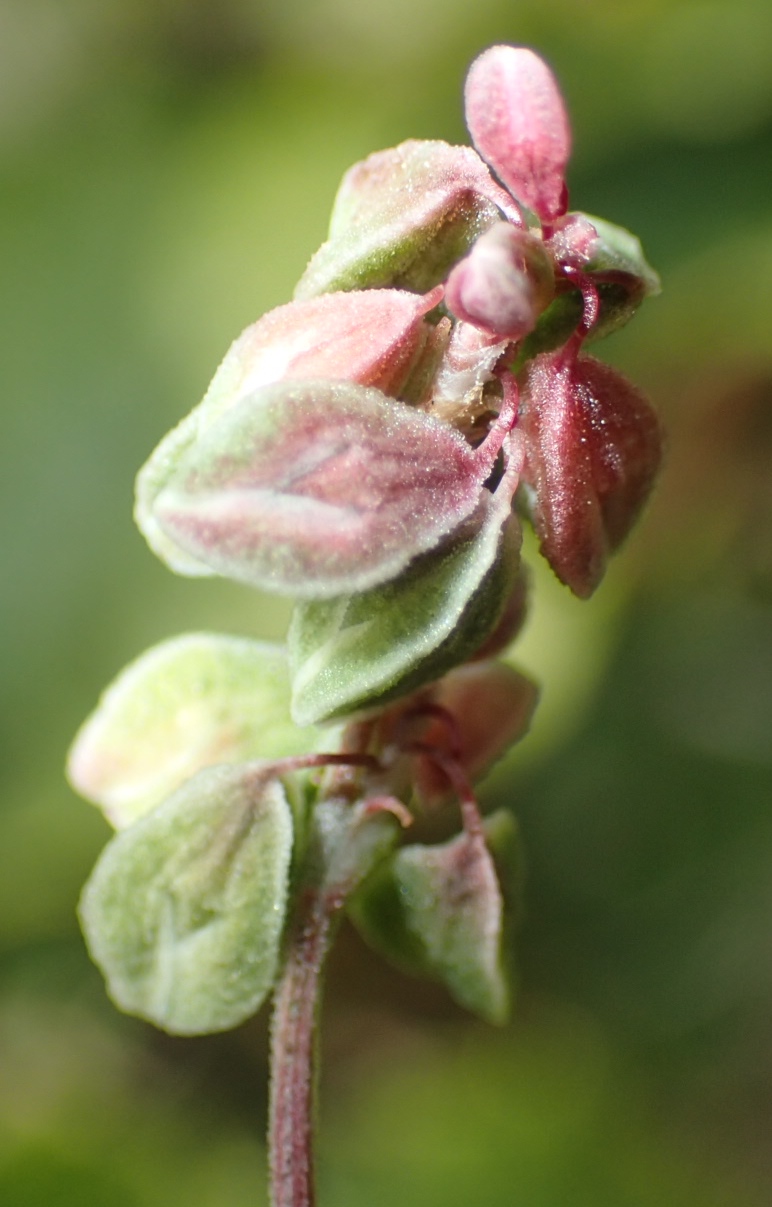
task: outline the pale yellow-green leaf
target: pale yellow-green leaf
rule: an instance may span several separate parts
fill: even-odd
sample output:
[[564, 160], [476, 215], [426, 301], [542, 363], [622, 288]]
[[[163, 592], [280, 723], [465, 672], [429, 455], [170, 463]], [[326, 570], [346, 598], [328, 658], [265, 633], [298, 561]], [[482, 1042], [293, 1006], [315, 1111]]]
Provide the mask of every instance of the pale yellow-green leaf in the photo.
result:
[[200, 1034], [232, 1028], [255, 1012], [271, 989], [276, 972], [285, 913], [292, 840], [291, 812], [281, 784], [256, 765], [205, 769], [145, 817], [112, 839], [99, 859], [81, 899], [80, 916], [91, 955], [104, 974], [111, 997], [119, 1007], [175, 1034]]
[[78, 734], [69, 757], [68, 770], [72, 784], [81, 794], [101, 806], [109, 820], [119, 829], [141, 817], [202, 768], [216, 764], [241, 762], [257, 758], [271, 760], [336, 746], [336, 733], [295, 726], [289, 712], [290, 683], [284, 647], [222, 635], [193, 633], [165, 641], [145, 652], [116, 678]]

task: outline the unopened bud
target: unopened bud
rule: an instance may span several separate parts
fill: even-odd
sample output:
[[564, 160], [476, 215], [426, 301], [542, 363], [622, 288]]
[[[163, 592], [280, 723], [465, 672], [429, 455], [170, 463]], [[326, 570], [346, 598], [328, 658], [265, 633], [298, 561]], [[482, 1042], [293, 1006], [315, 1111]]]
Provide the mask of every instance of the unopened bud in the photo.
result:
[[478, 239], [469, 255], [455, 266], [448, 279], [445, 297], [446, 305], [457, 317], [501, 338], [517, 341], [532, 330], [539, 315], [551, 299], [553, 282], [551, 262], [540, 240], [509, 223], [501, 222], [492, 227]]

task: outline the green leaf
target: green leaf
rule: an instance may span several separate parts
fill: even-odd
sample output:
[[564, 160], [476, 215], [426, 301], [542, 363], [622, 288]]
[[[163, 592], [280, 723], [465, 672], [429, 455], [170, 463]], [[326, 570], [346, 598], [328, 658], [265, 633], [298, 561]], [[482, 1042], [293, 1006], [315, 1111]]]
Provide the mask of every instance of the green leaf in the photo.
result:
[[344, 177], [333, 207], [329, 238], [313, 257], [295, 291], [295, 298], [307, 298], [331, 291], [393, 286], [423, 293], [445, 279], [449, 268], [469, 250], [478, 235], [504, 215], [519, 222], [519, 213], [511, 198], [496, 184], [480, 157], [469, 147], [452, 146], [441, 141], [410, 140], [394, 148], [375, 153], [349, 170]]
[[[366, 941], [407, 973], [442, 981], [458, 1003], [491, 1022], [505, 1022], [510, 1012], [513, 984], [509, 942], [516, 894], [510, 886], [503, 894], [492, 855], [482, 835], [463, 833], [446, 843], [430, 846], [415, 844], [404, 846], [377, 867], [350, 905], [350, 913]], [[506, 880], [510, 879], [518, 860], [516, 829], [512, 816], [502, 811], [486, 821], [486, 833], [491, 835], [499, 849]]]
[[586, 270], [592, 273], [621, 273], [635, 278], [639, 281], [643, 296], [655, 295], [660, 292], [661, 286], [659, 276], [646, 260], [640, 240], [627, 229], [592, 215], [581, 215], [589, 220], [598, 235], [598, 241], [592, 248]]
[[353, 806], [348, 800], [333, 798], [319, 801], [314, 808], [313, 817], [314, 832], [313, 838], [318, 844], [324, 872], [322, 890], [344, 901], [395, 847], [399, 839], [402, 825], [409, 824], [410, 815], [403, 805], [389, 797], [359, 800]]
[[161, 527], [153, 511], [155, 500], [171, 479], [187, 453], [192, 450], [205, 424], [207, 412], [207, 399], [205, 399], [164, 437], [140, 470], [136, 480], [135, 493], [134, 521], [153, 552], [171, 569], [177, 573], [191, 577], [206, 577], [215, 574], [212, 569], [181, 547]]
[[336, 748], [335, 735], [294, 725], [289, 712], [290, 685], [286, 651], [283, 647], [223, 635], [193, 633], [158, 644], [124, 669], [103, 695], [98, 706], [77, 735], [68, 760], [68, 775], [77, 792], [101, 806], [114, 827], [123, 828], [150, 810], [199, 770], [215, 764], [242, 762], [258, 758], [272, 760], [313, 751]]
[[307, 598], [327, 598], [355, 590], [366, 590], [397, 575], [413, 557], [435, 546], [474, 511], [491, 466], [487, 453], [490, 441], [475, 450], [451, 425], [388, 398], [379, 391], [343, 381], [286, 381], [264, 387], [241, 401], [215, 422], [187, 453], [153, 504], [155, 517], [172, 540], [219, 573], [254, 586]]
[[484, 492], [475, 520], [481, 527], [461, 530], [440, 548], [418, 559], [397, 579], [377, 589], [332, 600], [297, 604], [288, 637], [293, 679], [292, 714], [299, 725], [331, 720], [387, 703], [435, 679], [474, 653], [496, 627], [517, 574], [520, 537], [519, 523], [509, 515], [509, 506]]
[[104, 974], [111, 997], [119, 1007], [176, 1034], [201, 1034], [233, 1028], [255, 1012], [271, 989], [276, 973], [285, 912], [292, 839], [291, 813], [281, 784], [254, 765], [210, 768], [193, 778], [158, 808], [112, 839], [99, 859], [81, 898], [80, 917], [91, 955]]

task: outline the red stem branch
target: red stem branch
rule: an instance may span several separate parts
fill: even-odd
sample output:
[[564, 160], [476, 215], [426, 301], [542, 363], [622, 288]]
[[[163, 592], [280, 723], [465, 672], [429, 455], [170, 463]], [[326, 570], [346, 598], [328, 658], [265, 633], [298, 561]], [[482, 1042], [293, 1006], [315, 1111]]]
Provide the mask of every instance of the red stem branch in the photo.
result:
[[313, 1207], [315, 1200], [313, 1138], [315, 1111], [317, 1056], [317, 1026], [323, 965], [329, 948], [333, 918], [338, 902], [328, 900], [315, 889], [308, 889], [302, 897], [289, 943], [283, 972], [275, 994], [271, 1041], [271, 1084], [268, 1140], [272, 1207]]

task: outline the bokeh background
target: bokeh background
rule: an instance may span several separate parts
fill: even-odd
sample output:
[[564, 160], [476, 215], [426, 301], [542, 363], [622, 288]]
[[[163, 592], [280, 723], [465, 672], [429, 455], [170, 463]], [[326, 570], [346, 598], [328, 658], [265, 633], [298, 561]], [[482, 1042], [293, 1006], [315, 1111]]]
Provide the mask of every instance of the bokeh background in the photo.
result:
[[0, 0], [0, 550], [0, 724], [0, 1201], [7, 1207], [233, 1207], [264, 1202], [266, 1013], [229, 1036], [175, 1041], [115, 1012], [84, 950], [73, 912], [80, 887], [109, 833], [99, 814], [68, 791], [61, 771], [70, 738], [108, 680], [152, 641], [196, 627], [281, 638], [285, 607], [229, 584], [178, 580], [153, 558], [131, 524], [132, 477], [160, 436], [197, 401], [231, 339], [265, 310], [284, 301], [322, 237], [341, 171], [371, 151], [413, 136], [465, 141], [459, 93], [467, 61], [492, 41], [528, 42], [548, 57], [560, 77], [574, 118], [573, 204], [636, 230], [666, 286], [629, 327], [600, 348], [656, 398], [670, 430], [668, 464], [656, 500], [592, 603], [580, 605], [539, 570], [532, 619], [516, 657], [545, 684], [535, 731], [490, 782], [485, 801], [511, 805], [521, 822], [529, 875], [519, 960], [523, 991], [513, 1025], [498, 1032], [462, 1015], [441, 991], [388, 971], [346, 930], [329, 974], [320, 1145], [322, 1203], [344, 1207], [758, 1207], [772, 1200], [772, 7], [764, 0], [153, 0]]

